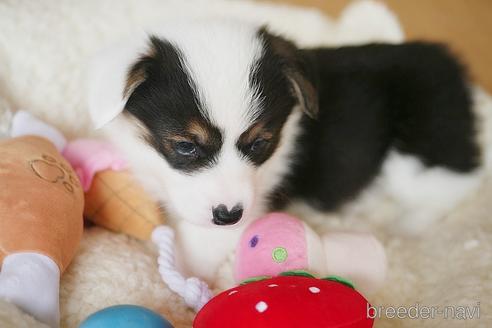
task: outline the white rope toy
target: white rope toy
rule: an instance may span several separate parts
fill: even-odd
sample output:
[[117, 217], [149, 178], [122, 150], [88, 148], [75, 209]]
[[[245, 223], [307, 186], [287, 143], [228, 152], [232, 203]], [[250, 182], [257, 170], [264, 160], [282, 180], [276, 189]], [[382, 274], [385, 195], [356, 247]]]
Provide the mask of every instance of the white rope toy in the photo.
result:
[[164, 226], [159, 226], [152, 232], [152, 241], [158, 246], [159, 254], [158, 260], [159, 268], [159, 272], [163, 280], [168, 286], [173, 291], [182, 297], [187, 305], [191, 307], [196, 311], [199, 311], [213, 296], [207, 284], [203, 281], [195, 277], [185, 278], [178, 272], [175, 265], [174, 246], [174, 232], [170, 227]]

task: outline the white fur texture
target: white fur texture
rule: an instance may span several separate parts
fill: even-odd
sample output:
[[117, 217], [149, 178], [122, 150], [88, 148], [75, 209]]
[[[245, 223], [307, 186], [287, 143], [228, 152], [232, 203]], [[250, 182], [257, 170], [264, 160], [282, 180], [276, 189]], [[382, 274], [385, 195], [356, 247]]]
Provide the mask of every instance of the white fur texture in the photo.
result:
[[[89, 126], [84, 87], [88, 59], [101, 47], [147, 25], [159, 24], [168, 19], [185, 15], [189, 17], [224, 16], [255, 21], [269, 21], [276, 30], [294, 38], [303, 45], [350, 43], [354, 41], [372, 40], [401, 41], [401, 31], [394, 17], [386, 8], [372, 1], [364, 1], [351, 7], [358, 15], [342, 14], [343, 24], [327, 19], [315, 10], [295, 9], [236, 1], [231, 2], [217, 1], [111, 0], [63, 1], [22, 1], [0, 2], [0, 96], [6, 98], [16, 108], [26, 108], [73, 136], [87, 133]], [[386, 288], [369, 300], [376, 305], [407, 305], [452, 306], [480, 304], [481, 320], [467, 320], [466, 327], [483, 327], [491, 322], [492, 304], [489, 299], [492, 294], [492, 223], [490, 219], [492, 191], [492, 182], [489, 169], [479, 189], [442, 220], [432, 225], [417, 237], [412, 238], [395, 235], [393, 230], [399, 211], [383, 193], [368, 192], [358, 204], [337, 215], [323, 216], [300, 206], [295, 209], [320, 232], [331, 230], [373, 230], [384, 243], [389, 261], [389, 274]], [[121, 235], [113, 234], [98, 228], [89, 228], [86, 232], [77, 257], [62, 278], [61, 293], [62, 327], [75, 327], [89, 314], [110, 305], [125, 303], [144, 305], [163, 314], [178, 328], [191, 326], [193, 313], [186, 309], [181, 299], [164, 286], [157, 271], [156, 254], [151, 246]], [[463, 321], [438, 318], [430, 320], [380, 320], [376, 327], [463, 327]], [[30, 320], [2, 302], [0, 306], [0, 327], [36, 327]], [[487, 118], [492, 112], [492, 99], [479, 90], [476, 95], [478, 110]], [[219, 269], [217, 284], [226, 285], [229, 264]], [[492, 146], [491, 127], [482, 129], [483, 140]], [[491, 163], [490, 151], [485, 162]], [[366, 7], [363, 11], [355, 10], [358, 6]], [[190, 260], [199, 261], [198, 254]]]

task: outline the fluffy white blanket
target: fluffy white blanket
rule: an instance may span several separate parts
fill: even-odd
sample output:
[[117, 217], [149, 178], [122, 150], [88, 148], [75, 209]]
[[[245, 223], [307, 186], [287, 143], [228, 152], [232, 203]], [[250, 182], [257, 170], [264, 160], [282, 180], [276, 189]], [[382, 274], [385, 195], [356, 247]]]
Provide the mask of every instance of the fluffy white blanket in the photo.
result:
[[[101, 47], [136, 30], [181, 17], [224, 16], [234, 19], [261, 21], [305, 46], [346, 44], [373, 41], [400, 42], [404, 37], [397, 20], [381, 3], [362, 1], [349, 6], [337, 21], [325, 17], [315, 10], [275, 6], [240, 1], [100, 0], [35, 1], [23, 0], [0, 1], [0, 96], [17, 108], [27, 109], [63, 130], [69, 136], [86, 135], [90, 132], [85, 102], [85, 74], [89, 58]], [[378, 306], [392, 307], [417, 305], [421, 309], [425, 307], [454, 307], [457, 315], [461, 310], [460, 306], [478, 307], [480, 317], [465, 321], [467, 327], [484, 327], [492, 322], [492, 204], [492, 179], [487, 177], [477, 193], [472, 195], [448, 217], [436, 223], [420, 236], [411, 238], [395, 235], [392, 228], [392, 212], [390, 204], [378, 202], [370, 211], [341, 213], [332, 216], [331, 220], [312, 218], [312, 223], [319, 229], [363, 227], [375, 232], [385, 244], [389, 259], [389, 275], [386, 287], [369, 301]], [[75, 327], [89, 314], [110, 305], [124, 303], [144, 305], [161, 313], [177, 327], [190, 327], [194, 314], [184, 306], [183, 302], [162, 283], [157, 271], [156, 256], [152, 246], [97, 228], [89, 228], [86, 232], [78, 255], [62, 279], [61, 294], [62, 327]], [[377, 327], [463, 327], [464, 320], [444, 318], [444, 313], [436, 312], [431, 319], [396, 319], [383, 318], [377, 322]], [[10, 305], [0, 302], [0, 327], [36, 327], [35, 323]], [[492, 112], [492, 100], [484, 92], [476, 90], [477, 109]], [[304, 209], [303, 216], [310, 216]]]

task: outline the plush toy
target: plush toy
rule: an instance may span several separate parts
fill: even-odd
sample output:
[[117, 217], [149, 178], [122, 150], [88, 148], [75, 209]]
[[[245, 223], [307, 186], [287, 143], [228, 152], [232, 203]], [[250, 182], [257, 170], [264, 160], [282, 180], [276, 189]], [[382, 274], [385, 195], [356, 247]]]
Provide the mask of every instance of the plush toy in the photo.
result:
[[382, 286], [385, 278], [387, 265], [384, 248], [373, 235], [365, 233], [346, 233], [336, 232], [319, 236], [305, 223], [285, 213], [271, 213], [255, 221], [243, 232], [236, 251], [234, 275], [237, 283], [256, 276], [275, 276], [284, 271], [300, 269], [309, 271], [321, 276], [328, 275], [335, 275], [342, 276], [354, 282], [359, 290], [364, 294], [371, 294]]
[[[84, 205], [83, 192], [75, 173], [67, 161], [60, 155], [58, 147], [63, 147], [64, 141], [60, 134], [54, 129], [35, 120], [24, 113], [19, 113], [13, 120], [14, 138], [0, 140], [0, 263], [1, 267], [0, 280], [0, 298], [10, 301], [26, 312], [53, 327], [59, 326], [59, 284], [60, 276], [72, 260], [79, 244], [83, 230], [83, 218], [82, 214]], [[25, 123], [31, 123], [32, 130], [23, 129]]]
[[112, 231], [126, 234], [142, 240], [148, 240], [156, 227], [164, 223], [164, 216], [158, 205], [133, 178], [130, 172], [126, 170], [126, 162], [112, 146], [107, 142], [91, 139], [78, 139], [67, 144], [63, 150], [63, 154], [78, 174], [85, 192], [85, 203], [84, 214], [85, 218]]
[[368, 328], [373, 326], [373, 317], [368, 315], [368, 311], [371, 307], [365, 298], [360, 294], [347, 282], [334, 278], [317, 279], [304, 273], [293, 272], [277, 277], [254, 281], [222, 292], [205, 305], [197, 315], [193, 324], [193, 328], [225, 328], [232, 327], [237, 328], [304, 327], [313, 327], [334, 328], [338, 327], [357, 328]]
[[116, 305], [101, 310], [91, 315], [85, 320], [82, 323], [79, 328], [111, 328], [115, 327], [122, 328], [173, 328], [173, 326], [165, 319], [160, 315], [144, 307], [133, 305]]

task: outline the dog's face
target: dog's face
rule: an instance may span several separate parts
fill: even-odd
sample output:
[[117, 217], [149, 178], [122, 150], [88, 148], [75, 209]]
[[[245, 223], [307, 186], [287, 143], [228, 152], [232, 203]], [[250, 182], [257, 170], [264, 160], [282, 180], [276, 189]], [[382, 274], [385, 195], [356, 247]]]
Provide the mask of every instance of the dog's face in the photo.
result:
[[[126, 154], [135, 172], [146, 188], [162, 201], [171, 214], [192, 222], [205, 225], [232, 225], [259, 215], [267, 208], [269, 195], [273, 192], [289, 169], [290, 158], [295, 149], [294, 139], [299, 132], [298, 123], [303, 111], [312, 117], [317, 113], [317, 98], [314, 88], [306, 76], [303, 62], [293, 44], [270, 34], [264, 29], [228, 23], [181, 26], [178, 33], [170, 28], [149, 38], [144, 49], [139, 50], [140, 55], [124, 53], [120, 64], [106, 63], [106, 69], [100, 67], [92, 86], [91, 115], [99, 125], [117, 115], [107, 126], [110, 137]], [[108, 97], [117, 101], [108, 106]], [[121, 76], [119, 80], [107, 74]], [[110, 57], [115, 63], [120, 59]], [[120, 70], [115, 72], [111, 65]]]

